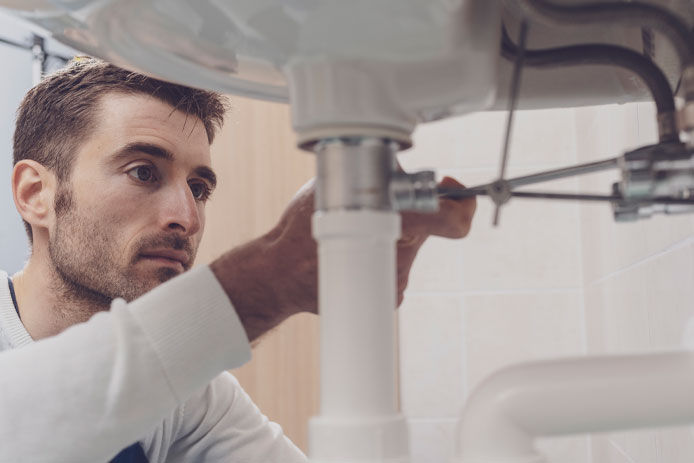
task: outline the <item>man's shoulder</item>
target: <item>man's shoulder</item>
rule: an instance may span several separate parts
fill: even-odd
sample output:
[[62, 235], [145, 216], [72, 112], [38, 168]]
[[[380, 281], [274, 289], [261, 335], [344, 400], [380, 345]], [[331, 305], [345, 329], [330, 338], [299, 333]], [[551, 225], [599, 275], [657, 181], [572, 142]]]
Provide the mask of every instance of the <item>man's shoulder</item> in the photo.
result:
[[186, 409], [190, 407], [212, 407], [217, 408], [221, 406], [231, 406], [236, 399], [241, 395], [246, 396], [246, 394], [239, 382], [230, 372], [226, 371], [217, 376], [205, 386], [197, 391], [183, 403], [182, 407]]

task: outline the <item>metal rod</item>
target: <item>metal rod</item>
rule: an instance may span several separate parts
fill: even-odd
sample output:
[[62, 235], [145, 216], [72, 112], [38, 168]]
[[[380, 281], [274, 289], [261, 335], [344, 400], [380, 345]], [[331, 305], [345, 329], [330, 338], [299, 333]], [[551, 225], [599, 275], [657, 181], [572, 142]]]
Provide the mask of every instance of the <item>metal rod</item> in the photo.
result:
[[510, 193], [513, 197], [537, 199], [566, 200], [589, 201], [604, 201], [609, 202], [618, 201], [622, 199], [621, 197], [613, 195], [582, 194], [561, 193], [543, 192], [523, 192], [515, 191]]
[[[558, 200], [595, 201], [613, 202], [626, 200], [620, 195], [579, 194], [569, 193], [541, 192], [512, 191], [510, 196], [520, 198]], [[439, 189], [439, 197], [453, 199], [463, 199], [475, 196], [482, 196], [489, 195], [488, 191], [484, 189], [449, 188], [443, 187]], [[694, 205], [694, 198], [658, 197], [654, 197], [648, 200], [638, 200], [637, 203], [664, 204]]]
[[[623, 199], [619, 196], [611, 195], [583, 194], [562, 193], [544, 192], [525, 192], [513, 191], [509, 194], [514, 197], [537, 199], [577, 200], [596, 201], [615, 201]], [[455, 188], [439, 188], [439, 197], [453, 199], [462, 199], [474, 196], [485, 196], [489, 195], [488, 190]]]
[[0, 43], [12, 46], [18, 48], [26, 50], [31, 50], [33, 45], [28, 44], [24, 44], [0, 37]]
[[45, 72], [46, 66], [46, 61], [45, 42], [44, 38], [35, 34], [32, 36], [33, 44], [31, 49], [32, 53], [32, 77], [33, 85], [36, 85], [40, 83]]
[[[6, 38], [0, 37], [0, 44], [4, 44], [28, 51], [32, 51], [34, 48], [34, 44], [16, 42], [12, 40]], [[67, 63], [73, 58], [66, 56], [49, 52], [44, 49], [44, 53], [47, 58], [52, 58], [59, 59], [65, 63]]]
[[[562, 168], [532, 174], [513, 178], [505, 180], [510, 188], [516, 188], [522, 186], [550, 181], [575, 176], [589, 174], [616, 167], [618, 167], [620, 158], [613, 158], [604, 160]], [[492, 186], [494, 182], [471, 187], [467, 189], [473, 192], [483, 192], [487, 190]]]
[[690, 205], [694, 205], [694, 198], [687, 198], [665, 197], [652, 197], [652, 203], [657, 204], [669, 204]]
[[[506, 172], [514, 115], [518, 100], [522, 71], [525, 59], [525, 54], [528, 25], [525, 20], [520, 25], [518, 52], [515, 58], [510, 94], [509, 109], [501, 161], [499, 177], [498, 181], [503, 182]], [[502, 202], [498, 196], [494, 196], [496, 206], [492, 225], [497, 226]]]
[[506, 180], [511, 188], [532, 184], [555, 180], [574, 176], [583, 175], [613, 168], [618, 166], [619, 158], [610, 159], [572, 166], [514, 178]]
[[524, 20], [521, 24], [521, 29], [519, 35], [519, 41], [518, 52], [515, 58], [512, 80], [507, 121], [499, 177], [500, 181], [504, 179], [508, 162], [508, 155], [512, 130], [514, 113], [518, 102], [518, 95], [521, 79], [521, 73], [525, 58], [525, 48], [528, 26]]

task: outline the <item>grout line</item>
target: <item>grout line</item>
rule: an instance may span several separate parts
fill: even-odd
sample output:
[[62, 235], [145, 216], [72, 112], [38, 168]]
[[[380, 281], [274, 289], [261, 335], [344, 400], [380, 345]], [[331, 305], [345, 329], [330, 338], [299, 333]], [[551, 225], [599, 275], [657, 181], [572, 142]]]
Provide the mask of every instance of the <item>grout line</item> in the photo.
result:
[[[583, 228], [580, 224], [582, 223], [583, 208], [577, 207], [574, 213], [577, 215], [578, 231], [578, 237], [576, 249], [578, 265], [578, 279], [580, 291], [579, 299], [580, 307], [580, 324], [581, 348], [584, 355], [588, 354], [588, 337], [587, 320], [585, 296], [586, 286], [584, 276], [584, 265]], [[574, 108], [573, 115], [572, 134], [572, 143], [574, 160], [575, 164], [579, 162], [578, 141], [578, 123], [576, 119], [576, 112]], [[593, 461], [591, 446], [589, 444], [589, 462]], [[579, 179], [579, 189], [581, 183]]]
[[627, 463], [636, 463], [619, 445], [612, 440], [612, 439], [609, 438], [607, 439], [611, 446], [619, 453], [629, 462]]
[[[587, 321], [586, 290], [587, 286], [585, 282], [584, 273], [584, 259], [583, 236], [579, 230], [579, 238], [577, 246], [579, 266], [579, 274], [578, 279], [580, 283], [580, 328], [582, 343], [582, 353], [588, 355], [588, 330]], [[581, 219], [581, 212], [579, 209], [579, 224]]]
[[461, 385], [462, 391], [460, 391], [461, 395], [461, 402], [465, 405], [469, 396], [470, 389], [469, 384], [469, 375], [467, 362], [468, 354], [468, 339], [466, 336], [466, 306], [464, 296], [461, 294], [459, 302], [462, 308], [462, 312], [459, 324], [461, 344], [462, 344], [460, 362], [459, 366], [461, 369]]
[[[464, 295], [462, 293], [457, 296], [457, 300], [462, 309], [461, 311], [459, 325], [461, 345], [461, 349], [459, 363], [461, 382], [462, 382], [461, 387], [462, 389], [460, 399], [464, 408], [466, 405], [470, 387], [470, 380], [467, 362], [468, 354], [468, 348], [469, 340], [467, 336], [466, 313], [466, 304]], [[464, 270], [470, 263], [463, 259], [462, 263], [463, 269], [458, 276], [458, 280], [462, 287], [465, 285], [467, 271]]]
[[[588, 338], [587, 315], [586, 301], [585, 299], [586, 287], [584, 275], [584, 240], [582, 223], [582, 217], [584, 213], [584, 209], [580, 206], [576, 208], [578, 228], [578, 237], [576, 249], [578, 256], [578, 278], [580, 290], [579, 300], [580, 304], [580, 331], [582, 346], [582, 354], [588, 355]], [[582, 161], [578, 147], [578, 122], [575, 108], [573, 111], [573, 129], [572, 133], [573, 137], [572, 143], [574, 154], [574, 162], [578, 164]], [[593, 453], [592, 436], [586, 434], [585, 441], [587, 456], [587, 462], [591, 463], [595, 463], [595, 459]], [[578, 191], [581, 191], [582, 183], [585, 183], [582, 178], [578, 178]]]
[[581, 289], [579, 294], [581, 311], [580, 309], [580, 329], [582, 354], [588, 355], [588, 336], [587, 317], [586, 296], [585, 298], [586, 290], [586, 286], [583, 281], [583, 267], [582, 244], [582, 240], [579, 239], [578, 246], [577, 246], [581, 252], [579, 255], [580, 269], [579, 281], [581, 281]]
[[412, 296], [431, 296], [435, 295], [448, 296], [483, 296], [525, 294], [549, 294], [572, 293], [578, 293], [582, 291], [582, 287], [568, 287], [566, 288], [539, 288], [535, 289], [531, 288], [517, 289], [483, 290], [410, 290], [405, 294]]
[[430, 417], [413, 417], [407, 416], [407, 420], [411, 422], [426, 423], [439, 423], [443, 422], [454, 423], [458, 421], [460, 417], [456, 416]]
[[681, 241], [671, 245], [647, 257], [641, 259], [621, 269], [609, 273], [605, 276], [598, 279], [590, 283], [590, 285], [597, 285], [622, 274], [635, 268], [656, 260], [670, 253], [687, 247], [694, 244], [694, 236], [691, 236]]

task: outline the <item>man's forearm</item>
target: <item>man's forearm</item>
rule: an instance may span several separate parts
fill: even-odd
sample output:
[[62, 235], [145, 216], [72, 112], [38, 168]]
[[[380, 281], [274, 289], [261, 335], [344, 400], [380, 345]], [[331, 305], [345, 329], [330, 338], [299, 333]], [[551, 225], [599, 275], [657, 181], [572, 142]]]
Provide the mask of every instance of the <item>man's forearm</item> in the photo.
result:
[[210, 268], [227, 294], [239, 317], [246, 331], [249, 341], [253, 342], [259, 338], [265, 333], [278, 325], [296, 311], [292, 309], [283, 294], [283, 286], [279, 280], [277, 256], [273, 255], [273, 242], [269, 236], [263, 236], [244, 245], [231, 250], [210, 264]]
[[[3, 415], [0, 421], [0, 462], [28, 461], [43, 462], [107, 461], [119, 451], [146, 435], [174, 408], [224, 370], [239, 367], [251, 357], [248, 343], [237, 318], [222, 289], [207, 268], [198, 268], [171, 280], [129, 304], [122, 300], [114, 301], [111, 311], [98, 313], [87, 322], [73, 326], [60, 334], [19, 348], [0, 352], [0, 409]], [[76, 436], [83, 440], [86, 445], [68, 445]]]

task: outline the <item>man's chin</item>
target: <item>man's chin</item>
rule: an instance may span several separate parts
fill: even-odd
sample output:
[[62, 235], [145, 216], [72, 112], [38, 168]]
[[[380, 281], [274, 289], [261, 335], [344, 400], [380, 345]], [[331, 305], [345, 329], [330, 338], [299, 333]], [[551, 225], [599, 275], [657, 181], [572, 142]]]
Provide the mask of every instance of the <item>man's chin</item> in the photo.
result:
[[182, 273], [173, 268], [162, 267], [145, 272], [141, 271], [137, 272], [131, 272], [127, 279], [131, 282], [128, 290], [123, 290], [121, 296], [129, 302], [140, 297], [156, 288], [156, 287]]
[[156, 277], [158, 278], [159, 284], [163, 283], [177, 276], [182, 273], [182, 272], [170, 267], [161, 267], [156, 270]]

